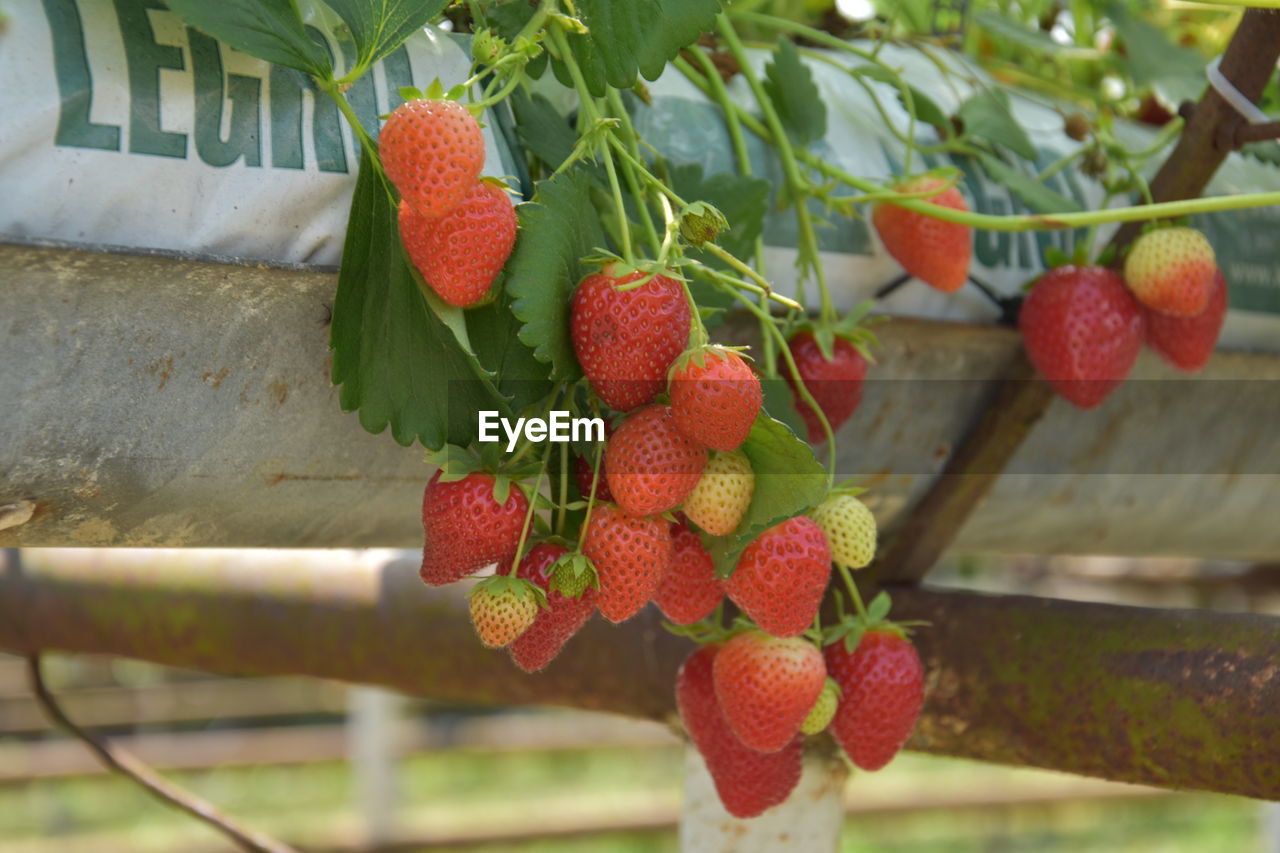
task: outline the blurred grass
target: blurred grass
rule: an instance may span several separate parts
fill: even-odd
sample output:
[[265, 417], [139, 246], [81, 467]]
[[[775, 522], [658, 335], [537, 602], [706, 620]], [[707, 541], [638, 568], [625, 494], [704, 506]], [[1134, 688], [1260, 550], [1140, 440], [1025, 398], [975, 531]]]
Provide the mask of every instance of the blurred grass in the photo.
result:
[[[535, 827], [573, 821], [577, 814], [629, 816], [658, 812], [678, 802], [682, 763], [679, 748], [658, 747], [500, 753], [453, 751], [410, 755], [401, 762], [399, 776], [399, 827], [409, 836], [466, 834], [468, 828], [508, 825]], [[1250, 800], [1204, 795], [1152, 797], [868, 815], [849, 820], [842, 844], [846, 853], [869, 851], [944, 853], [1023, 851], [1246, 851], [1258, 849], [1258, 804]], [[0, 788], [0, 853], [35, 851], [176, 851], [225, 849], [214, 833], [154, 801], [123, 779], [92, 777]], [[172, 774], [175, 779], [253, 826], [303, 845], [334, 846], [359, 837], [360, 821], [354, 809], [353, 775], [347, 765], [338, 762], [296, 767], [229, 768]], [[1051, 791], [1069, 777], [1048, 773], [906, 754], [880, 774], [859, 776], [851, 783], [853, 794], [908, 803], [954, 792], [1019, 789]], [[432, 850], [631, 853], [666, 853], [677, 849], [673, 830], [608, 833]]]

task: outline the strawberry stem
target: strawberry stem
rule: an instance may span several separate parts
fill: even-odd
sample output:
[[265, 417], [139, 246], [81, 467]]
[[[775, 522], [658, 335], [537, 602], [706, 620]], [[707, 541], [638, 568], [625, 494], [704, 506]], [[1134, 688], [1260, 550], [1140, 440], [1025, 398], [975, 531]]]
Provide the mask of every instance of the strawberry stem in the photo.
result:
[[816, 414], [822, 427], [827, 443], [828, 453], [827, 476], [827, 488], [829, 492], [834, 485], [836, 472], [836, 442], [833, 429], [825, 413], [818, 404], [805, 384], [785, 338], [771, 317], [761, 308], [723, 280], [715, 270], [707, 270], [710, 279], [724, 288], [745, 307], [759, 318], [768, 331], [779, 342], [779, 350], [787, 365], [789, 374], [794, 381], [794, 386], [801, 398]]

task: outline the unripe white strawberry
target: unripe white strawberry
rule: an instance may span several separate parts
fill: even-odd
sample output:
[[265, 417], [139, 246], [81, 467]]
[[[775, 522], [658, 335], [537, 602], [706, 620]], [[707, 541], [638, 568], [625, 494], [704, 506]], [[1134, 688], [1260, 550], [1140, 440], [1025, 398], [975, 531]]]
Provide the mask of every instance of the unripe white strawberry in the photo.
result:
[[748, 459], [741, 451], [714, 453], [707, 464], [699, 481], [684, 502], [682, 508], [687, 518], [707, 533], [718, 536], [726, 535], [736, 529], [750, 504], [754, 490], [755, 476]]
[[1124, 277], [1128, 286], [1140, 302], [1152, 310], [1172, 316], [1187, 317], [1198, 315], [1206, 308], [1213, 289], [1217, 265], [1212, 247], [1200, 232], [1185, 226], [1155, 230], [1142, 235], [1135, 241], [1125, 262]]
[[833, 559], [836, 563], [851, 569], [862, 568], [870, 564], [875, 555], [877, 535], [876, 521], [870, 510], [856, 497], [846, 494], [836, 494], [827, 498], [812, 514], [812, 518], [823, 531], [830, 545]]

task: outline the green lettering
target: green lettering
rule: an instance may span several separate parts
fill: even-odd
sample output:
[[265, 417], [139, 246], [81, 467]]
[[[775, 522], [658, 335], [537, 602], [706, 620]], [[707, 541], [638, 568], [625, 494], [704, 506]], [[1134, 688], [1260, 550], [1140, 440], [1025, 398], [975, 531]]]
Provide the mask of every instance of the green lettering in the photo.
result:
[[[303, 94], [310, 93], [313, 103], [312, 128], [315, 151], [320, 171], [347, 173], [347, 166], [338, 108], [330, 98], [320, 96], [312, 80], [306, 75], [295, 70], [272, 65], [269, 78], [272, 166], [278, 168], [303, 169], [305, 165], [302, 142]], [[307, 27], [308, 32], [314, 40], [328, 50], [327, 42], [318, 29]]]
[[179, 47], [157, 44], [147, 10], [167, 10], [161, 0], [114, 0], [125, 49], [130, 89], [130, 113], [129, 152], [181, 158], [186, 157], [186, 134], [165, 131], [160, 128], [160, 73], [161, 69], [184, 70], [182, 51]]
[[92, 78], [86, 54], [82, 22], [75, 0], [44, 0], [43, 4], [51, 32], [55, 76], [60, 96], [60, 111], [55, 137], [55, 145], [116, 151], [120, 151], [120, 127], [93, 122], [89, 119], [92, 101]]
[[386, 103], [383, 112], [388, 113], [393, 111], [405, 101], [398, 93], [401, 88], [413, 86], [412, 68], [406, 47], [402, 45], [382, 60], [381, 65], [383, 69], [386, 86]]
[[[227, 91], [224, 96], [224, 77], [219, 42], [192, 28], [188, 28], [194, 83], [194, 135], [197, 153], [204, 162], [214, 167], [226, 167], [243, 156], [246, 166], [261, 166], [260, 119], [259, 107], [261, 80], [237, 74], [227, 74]], [[232, 104], [228, 139], [222, 140], [221, 133], [224, 103], [228, 97]]]

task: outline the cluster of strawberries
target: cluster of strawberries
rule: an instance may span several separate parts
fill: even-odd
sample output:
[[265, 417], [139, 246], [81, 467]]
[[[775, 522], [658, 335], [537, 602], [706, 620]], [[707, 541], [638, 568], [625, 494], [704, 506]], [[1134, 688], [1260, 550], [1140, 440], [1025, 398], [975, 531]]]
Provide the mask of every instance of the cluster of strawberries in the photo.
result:
[[[1019, 327], [1031, 362], [1059, 394], [1079, 408], [1095, 408], [1128, 377], [1144, 342], [1175, 368], [1191, 373], [1205, 366], [1216, 345], [1228, 307], [1227, 286], [1209, 243], [1199, 231], [1186, 227], [1167, 227], [1148, 231], [1134, 242], [1125, 261], [1123, 276], [1107, 267], [1066, 265], [1052, 269], [1036, 281], [1020, 310]], [[871, 218], [887, 251], [912, 275], [943, 292], [954, 292], [967, 281], [971, 252], [971, 229], [960, 224], [942, 221], [889, 203], [879, 203]], [[895, 186], [897, 192], [926, 196], [931, 203], [957, 210], [968, 210], [958, 190], [937, 176], [925, 175]]]
[[[748, 443], [762, 410], [762, 383], [739, 350], [706, 344], [684, 284], [669, 269], [609, 263], [577, 284], [570, 307], [570, 335], [578, 362], [598, 402], [621, 417], [605, 439], [600, 465], [579, 457], [576, 474], [585, 514], [578, 543], [531, 534], [537, 495], [487, 471], [435, 473], [423, 495], [424, 544], [421, 578], [431, 586], [453, 583], [497, 564], [499, 571], [473, 585], [468, 604], [477, 636], [487, 647], [506, 648], [516, 665], [530, 673], [545, 668], [597, 610], [612, 623], [624, 622], [653, 601], [671, 622], [689, 629], [702, 645], [683, 665], [677, 684], [678, 704], [689, 735], [704, 757], [728, 811], [750, 817], [785, 799], [799, 779], [803, 736], [830, 728], [855, 764], [873, 770], [888, 762], [909, 736], [923, 702], [923, 667], [903, 628], [887, 621], [887, 597], [821, 631], [817, 617], [836, 563], [844, 571], [867, 566], [875, 555], [876, 527], [872, 512], [850, 491], [833, 490], [815, 509], [767, 527], [743, 548], [729, 576], [720, 578], [703, 538], [733, 535], [748, 512], [757, 486]], [[390, 117], [379, 144], [383, 167], [402, 197], [399, 214], [402, 243], [428, 285], [448, 303], [466, 307], [484, 299], [510, 251], [517, 225], [510, 200], [501, 189], [478, 178], [484, 154], [479, 127], [464, 106], [425, 98], [404, 104]], [[831, 336], [823, 347], [814, 331], [802, 328], [788, 341], [789, 380], [811, 441], [843, 423], [857, 407], [867, 364], [854, 339]], [[726, 596], [743, 615], [727, 627], [720, 612]]]
[[[875, 555], [876, 528], [873, 515], [853, 494], [834, 492], [808, 515], [795, 516], [765, 530], [744, 548], [730, 576], [721, 580], [697, 530], [714, 537], [734, 532], [750, 505], [756, 480], [743, 448], [760, 413], [763, 394], [758, 378], [737, 350], [713, 346], [687, 347], [692, 319], [682, 283], [667, 275], [606, 267], [580, 281], [571, 304], [571, 335], [579, 363], [601, 402], [626, 415], [606, 440], [601, 471], [580, 458], [577, 474], [581, 494], [594, 497], [577, 552], [557, 541], [535, 542], [519, 562], [513, 578], [498, 574], [473, 588], [470, 605], [477, 634], [487, 646], [506, 647], [517, 665], [529, 672], [545, 667], [596, 610], [613, 623], [626, 621], [653, 600], [672, 623], [690, 625], [706, 620], [727, 596], [747, 618], [728, 630], [708, 625], [705, 644], [686, 661], [677, 685], [681, 713], [691, 738], [704, 757], [728, 811], [750, 817], [785, 799], [799, 778], [802, 737], [831, 727], [853, 761], [869, 770], [883, 766], [903, 744], [921, 710], [924, 670], [903, 629], [885, 621], [883, 613], [818, 633], [812, 629], [835, 563], [850, 568], [865, 567]], [[457, 581], [496, 561], [500, 567], [514, 562], [530, 502], [515, 488], [498, 500], [494, 476], [478, 471], [448, 483], [436, 474], [424, 493], [424, 580], [433, 586]], [[799, 351], [813, 344], [806, 338], [794, 344]]]
[[1144, 342], [1175, 368], [1193, 373], [1205, 365], [1213, 352], [1224, 321], [1228, 303], [1226, 282], [1216, 263], [1212, 247], [1200, 232], [1186, 227], [1168, 227], [1146, 232], [1134, 242], [1125, 261], [1123, 276], [1103, 266], [1063, 266], [1051, 270], [1037, 281], [1022, 307], [1018, 324], [1031, 361], [1059, 394], [1080, 408], [1095, 408], [1128, 377]]
[[515, 242], [517, 225], [513, 204], [502, 183], [480, 177], [485, 161], [485, 146], [480, 124], [468, 109], [456, 101], [423, 98], [407, 101], [390, 115], [379, 136], [379, 155], [386, 175], [402, 197], [397, 216], [401, 240], [410, 259], [432, 291], [450, 305], [466, 307], [482, 303], [510, 255]]

